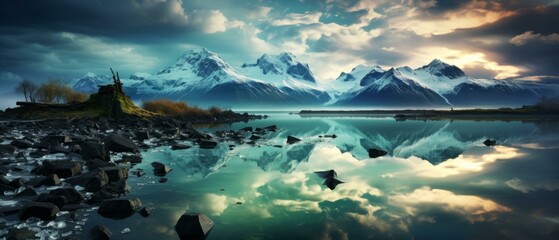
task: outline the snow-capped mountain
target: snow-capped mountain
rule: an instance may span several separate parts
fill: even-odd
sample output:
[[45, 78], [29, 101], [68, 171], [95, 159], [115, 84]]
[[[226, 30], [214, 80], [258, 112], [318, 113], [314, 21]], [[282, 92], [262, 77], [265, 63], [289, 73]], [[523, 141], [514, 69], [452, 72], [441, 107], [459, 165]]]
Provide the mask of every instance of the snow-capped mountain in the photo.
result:
[[291, 53], [284, 52], [277, 55], [273, 55], [263, 54], [254, 64], [244, 63], [238, 71], [244, 75], [256, 79], [262, 80], [272, 84], [286, 93], [292, 98], [299, 99], [303, 102], [314, 105], [321, 104], [330, 100], [330, 96], [317, 84], [317, 80], [307, 64], [302, 63]]
[[[225, 107], [290, 106], [304, 107], [323, 106], [392, 107], [441, 107], [458, 106], [471, 107], [475, 106], [490, 107], [518, 106], [533, 103], [539, 99], [539, 94], [527, 85], [511, 81], [488, 79], [475, 79], [470, 77], [459, 68], [436, 59], [422, 67], [415, 69], [405, 66], [386, 70], [379, 66], [358, 65], [349, 72], [342, 72], [336, 80], [328, 82], [318, 81], [308, 65], [298, 60], [292, 53], [282, 53], [275, 55], [264, 54], [254, 63], [246, 63], [236, 70], [218, 55], [203, 48], [197, 48], [189, 51], [179, 57], [174, 64], [154, 73], [134, 73], [127, 79], [122, 79], [126, 93], [136, 100], [145, 100], [159, 98], [182, 100], [194, 105], [205, 106], [215, 105]], [[111, 77], [89, 73], [74, 81], [73, 88], [77, 91], [88, 93], [96, 92], [99, 85], [112, 83]]]
[[357, 83], [359, 85], [352, 88], [340, 96], [334, 104], [340, 106], [372, 106], [381, 107], [385, 106], [394, 107], [417, 107], [448, 106], [449, 104], [443, 97], [426, 86], [420, 83], [408, 78], [398, 69], [391, 68], [390, 70], [382, 73], [373, 70], [366, 75]]
[[218, 105], [223, 106], [223, 103], [237, 103], [242, 104], [275, 102], [280, 103], [285, 102], [287, 96], [280, 90], [271, 84], [255, 79], [250, 78], [240, 74], [227, 63], [218, 55], [203, 48], [191, 50], [180, 56], [177, 60], [174, 65], [164, 68], [153, 75], [147, 74], [136, 74], [129, 77], [135, 81], [125, 82], [125, 91], [134, 98], [144, 99], [163, 98], [178, 100], [183, 100], [196, 105]]
[[[354, 106], [406, 106], [413, 107], [448, 106], [519, 106], [523, 104], [531, 104], [539, 98], [535, 92], [528, 88], [510, 81], [487, 79], [475, 79], [468, 76], [459, 68], [436, 59], [427, 65], [416, 69], [412, 69], [406, 66], [384, 71], [380, 68], [372, 69], [358, 81], [353, 80], [345, 85], [349, 89], [332, 102], [336, 105]], [[334, 82], [341, 86], [349, 78], [355, 75], [342, 73]]]
[[83, 93], [96, 93], [98, 90], [98, 86], [101, 85], [105, 85], [111, 83], [112, 83], [112, 81], [111, 77], [104, 75], [97, 75], [91, 72], [86, 74], [83, 77], [75, 79], [73, 81], [72, 87], [74, 91], [75, 91]]

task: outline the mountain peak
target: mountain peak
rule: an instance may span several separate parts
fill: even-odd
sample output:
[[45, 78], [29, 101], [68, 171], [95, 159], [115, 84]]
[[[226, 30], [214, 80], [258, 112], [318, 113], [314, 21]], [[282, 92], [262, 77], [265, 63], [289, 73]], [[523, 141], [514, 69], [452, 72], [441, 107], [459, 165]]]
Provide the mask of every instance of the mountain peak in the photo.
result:
[[83, 77], [84, 78], [94, 78], [98, 76], [96, 74], [92, 72], [90, 72], [86, 73]]
[[425, 70], [439, 77], [445, 76], [451, 79], [459, 78], [460, 77], [465, 76], [465, 73], [459, 68], [454, 65], [451, 65], [444, 62], [438, 59], [433, 59], [429, 64], [424, 66], [418, 69], [420, 69]]
[[297, 60], [296, 56], [291, 53], [287, 52], [283, 52], [276, 55], [272, 55], [264, 54], [258, 59], [255, 64], [244, 63], [241, 67], [244, 68], [256, 67], [261, 69], [262, 74], [266, 75], [269, 74], [289, 76], [293, 78], [315, 83], [316, 80], [308, 65], [304, 64]]
[[205, 48], [195, 48], [189, 50], [178, 58], [175, 64], [160, 71], [158, 74], [167, 74], [172, 72], [176, 72], [189, 71], [194, 73], [198, 76], [203, 77], [207, 77], [213, 73], [222, 70], [233, 71], [231, 67], [218, 55], [212, 52]]

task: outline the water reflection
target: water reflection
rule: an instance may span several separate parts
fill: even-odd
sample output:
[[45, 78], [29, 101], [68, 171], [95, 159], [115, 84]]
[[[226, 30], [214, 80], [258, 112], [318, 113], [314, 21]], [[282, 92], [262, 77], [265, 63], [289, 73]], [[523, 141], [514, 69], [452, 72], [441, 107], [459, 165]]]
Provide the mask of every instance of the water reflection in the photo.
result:
[[[174, 168], [166, 184], [148, 183], [154, 179], [132, 178], [130, 183], [140, 185], [142, 189], [133, 193], [141, 197], [143, 202], [152, 203], [158, 208], [151, 217], [154, 225], [148, 230], [130, 233], [127, 238], [168, 238], [173, 235], [172, 226], [183, 211], [204, 212], [215, 221], [216, 227], [208, 239], [283, 239], [287, 238], [312, 239], [517, 239], [559, 239], [559, 208], [555, 203], [559, 196], [559, 166], [555, 158], [559, 153], [559, 134], [552, 132], [542, 132], [536, 124], [519, 122], [499, 122], [445, 121], [425, 122], [411, 121], [397, 122], [392, 119], [349, 118], [321, 118], [301, 119], [295, 116], [273, 116], [269, 119], [247, 123], [234, 124], [223, 128], [239, 129], [246, 126], [260, 127], [277, 124], [280, 131], [265, 135], [261, 146], [239, 145], [230, 150], [227, 141], [214, 150], [201, 150], [196, 147], [187, 150], [173, 151], [165, 148], [143, 154], [146, 161], [138, 167], [148, 168], [149, 158], [168, 164]], [[322, 185], [323, 180], [313, 172], [333, 168], [344, 183], [331, 190]], [[389, 155], [375, 159], [368, 158], [367, 150], [370, 146], [390, 151]], [[289, 134], [303, 139], [301, 143], [288, 145], [284, 142]], [[496, 139], [500, 145], [486, 148], [481, 142], [488, 138]], [[140, 230], [142, 222], [125, 222]], [[335, 139], [318, 136], [336, 133]]]

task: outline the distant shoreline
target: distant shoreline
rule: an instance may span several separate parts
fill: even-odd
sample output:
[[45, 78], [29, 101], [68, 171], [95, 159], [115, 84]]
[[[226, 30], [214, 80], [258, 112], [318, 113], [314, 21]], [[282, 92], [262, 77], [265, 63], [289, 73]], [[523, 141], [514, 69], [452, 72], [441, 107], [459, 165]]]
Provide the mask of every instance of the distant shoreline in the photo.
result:
[[455, 119], [472, 120], [490, 120], [494, 119], [499, 120], [543, 120], [547, 119], [554, 120], [559, 120], [559, 111], [544, 111], [532, 108], [518, 108], [514, 109], [508, 108], [501, 108], [499, 109], [472, 109], [450, 110], [370, 110], [305, 110], [295, 113], [303, 117], [324, 116], [378, 116], [393, 117], [397, 120], [442, 120], [447, 119], [451, 120]]

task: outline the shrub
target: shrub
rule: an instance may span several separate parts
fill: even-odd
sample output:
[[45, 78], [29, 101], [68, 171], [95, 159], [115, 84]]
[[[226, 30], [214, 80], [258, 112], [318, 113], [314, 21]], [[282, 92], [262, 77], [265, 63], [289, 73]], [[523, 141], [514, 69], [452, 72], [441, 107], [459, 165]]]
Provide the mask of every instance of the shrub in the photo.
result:
[[143, 108], [149, 111], [166, 115], [170, 115], [179, 116], [184, 115], [200, 117], [204, 117], [211, 116], [219, 114], [223, 112], [223, 110], [217, 107], [212, 107], [207, 110], [196, 107], [190, 107], [187, 103], [180, 101], [176, 102], [168, 100], [163, 99], [155, 100], [143, 102]]
[[39, 86], [35, 93], [37, 100], [41, 102], [52, 103], [59, 103], [82, 102], [89, 98], [85, 94], [73, 91], [73, 89], [58, 80], [50, 80], [50, 81]]

